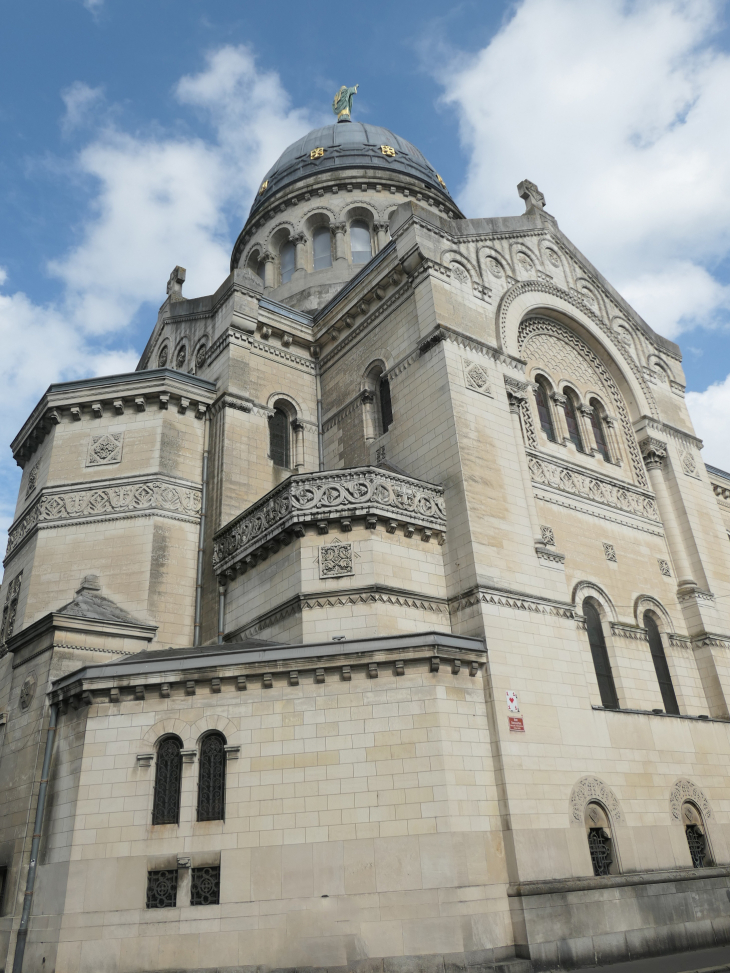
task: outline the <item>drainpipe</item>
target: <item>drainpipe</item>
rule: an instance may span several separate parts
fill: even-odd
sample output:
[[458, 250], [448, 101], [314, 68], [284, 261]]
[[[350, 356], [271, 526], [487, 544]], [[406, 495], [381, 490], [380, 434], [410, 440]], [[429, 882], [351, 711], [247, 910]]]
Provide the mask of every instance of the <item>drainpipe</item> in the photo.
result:
[[226, 587], [227, 579], [224, 574], [218, 580], [219, 587], [218, 618], [218, 644], [224, 643], [225, 625], [225, 605]]
[[325, 468], [324, 461], [323, 432], [322, 423], [322, 411], [321, 390], [319, 362], [316, 362], [316, 384], [317, 406], [317, 423], [318, 445], [319, 472], [323, 472]]
[[54, 703], [50, 709], [50, 717], [38, 797], [27, 879], [20, 924], [18, 929], [12, 973], [21, 973], [22, 969], [34, 888], [41, 835], [41, 831], [45, 808], [50, 765], [55, 738], [58, 704]]
[[209, 454], [209, 434], [210, 424], [209, 417], [207, 411], [204, 420], [204, 444], [202, 474], [201, 511], [199, 530], [199, 538], [197, 560], [194, 629], [194, 638], [193, 643], [194, 647], [200, 646], [201, 641], [202, 599], [203, 585], [204, 551], [207, 493], [208, 460]]

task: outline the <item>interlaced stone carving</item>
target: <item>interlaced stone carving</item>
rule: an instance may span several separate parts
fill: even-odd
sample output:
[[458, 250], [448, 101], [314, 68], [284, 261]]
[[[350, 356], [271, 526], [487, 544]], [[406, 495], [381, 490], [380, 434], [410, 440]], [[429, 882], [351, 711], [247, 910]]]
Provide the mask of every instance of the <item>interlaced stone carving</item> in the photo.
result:
[[35, 673], [30, 673], [24, 681], [21, 687], [19, 698], [19, 703], [20, 709], [24, 711], [28, 709], [34, 697], [37, 685], [37, 681]]
[[603, 547], [606, 560], [612, 562], [617, 562], [617, 556], [614, 545], [610, 543], [603, 543]]
[[197, 350], [195, 360], [196, 369], [199, 369], [203, 367], [205, 363], [207, 353], [207, 349], [205, 345], [201, 345]]
[[529, 455], [528, 463], [532, 480], [535, 484], [548, 486], [558, 490], [621, 510], [657, 522], [661, 521], [654, 499], [647, 493], [628, 485], [622, 486], [599, 477], [584, 474], [555, 462], [551, 462]]
[[610, 839], [604, 828], [590, 828], [588, 838], [589, 847], [594, 873], [594, 875], [599, 876], [610, 874], [610, 867], [613, 861], [611, 853], [611, 844]]
[[567, 378], [579, 379], [589, 387], [598, 385], [612, 400], [620, 421], [637, 482], [641, 486], [647, 487], [647, 479], [635, 434], [622, 396], [616, 383], [606, 367], [589, 347], [571, 330], [551, 320], [540, 318], [530, 318], [521, 323], [518, 332], [518, 348], [523, 356], [537, 361], [549, 370], [553, 370]]
[[691, 857], [694, 868], [703, 868], [705, 864], [706, 850], [706, 841], [705, 836], [697, 825], [688, 825], [685, 830]]
[[2, 624], [0, 631], [0, 650], [5, 653], [6, 642], [13, 634], [17, 611], [18, 602], [22, 579], [23, 572], [21, 571], [15, 578], [11, 580], [6, 590], [5, 602], [3, 607]]
[[599, 777], [587, 776], [580, 779], [573, 787], [570, 798], [570, 815], [571, 825], [578, 826], [584, 826], [585, 812], [586, 805], [591, 801], [599, 801], [608, 813], [612, 824], [624, 823], [621, 808], [614, 792]]
[[225, 740], [218, 733], [211, 733], [203, 739], [200, 751], [198, 802], [198, 821], [224, 820], [225, 803], [225, 769], [226, 765]]
[[689, 779], [679, 779], [673, 785], [670, 792], [670, 811], [672, 820], [681, 823], [682, 819], [681, 808], [684, 801], [690, 801], [698, 807], [706, 821], [712, 819], [713, 815], [710, 803], [701, 789]]
[[463, 362], [465, 381], [467, 387], [483, 394], [487, 395], [491, 395], [491, 390], [488, 373], [482, 365], [469, 359], [464, 359]]
[[406, 523], [441, 531], [446, 527], [443, 489], [401, 475], [389, 473], [375, 467], [332, 472], [304, 474], [292, 476], [241, 514], [217, 535], [212, 560], [217, 571], [242, 558], [294, 525], [320, 520], [361, 517], [380, 514], [391, 519], [400, 519]]
[[28, 478], [28, 482], [26, 492], [26, 498], [30, 496], [36, 488], [38, 475], [40, 466], [40, 460], [31, 468]]
[[161, 479], [129, 483], [111, 487], [85, 489], [66, 493], [42, 493], [27, 513], [10, 529], [6, 556], [12, 553], [25, 538], [41, 523], [65, 522], [86, 518], [107, 518], [156, 510], [186, 518], [196, 519], [200, 515], [201, 495], [199, 490], [185, 488]]
[[123, 433], [106, 433], [91, 436], [87, 457], [87, 466], [109, 465], [119, 463], [122, 457]]
[[187, 352], [186, 348], [183, 344], [178, 350], [176, 356], [175, 365], [178, 370], [182, 370], [185, 365], [187, 357]]
[[658, 559], [658, 563], [659, 569], [661, 574], [667, 577], [671, 577], [671, 571], [669, 563], [666, 559]]
[[152, 825], [177, 824], [179, 820], [180, 794], [182, 771], [182, 758], [180, 741], [173, 737], [169, 737], [160, 743], [157, 752], [152, 820]]
[[554, 533], [553, 529], [549, 526], [541, 525], [540, 529], [541, 533], [541, 537], [544, 544], [551, 546], [555, 546], [555, 540]]
[[199, 906], [219, 904], [220, 896], [220, 866], [206, 866], [191, 869], [191, 895], [190, 902], [191, 906]]
[[686, 451], [681, 454], [681, 464], [685, 474], [691, 476], [697, 476], [697, 464], [691, 452]]
[[452, 277], [461, 284], [469, 284], [470, 278], [466, 270], [460, 264], [453, 263], [451, 266]]
[[320, 578], [333, 578], [354, 575], [353, 552], [352, 544], [348, 542], [341, 542], [336, 540], [331, 544], [320, 546], [319, 551], [319, 560]]
[[146, 906], [148, 909], [159, 908], [176, 908], [178, 872], [175, 868], [166, 870], [154, 870], [148, 871]]

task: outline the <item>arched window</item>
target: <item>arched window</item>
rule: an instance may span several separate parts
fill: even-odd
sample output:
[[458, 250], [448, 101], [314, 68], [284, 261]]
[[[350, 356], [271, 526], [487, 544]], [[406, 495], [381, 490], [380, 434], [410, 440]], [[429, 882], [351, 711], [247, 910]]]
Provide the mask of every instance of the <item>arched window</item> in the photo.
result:
[[282, 284], [286, 283], [290, 281], [294, 272], [295, 266], [295, 246], [293, 242], [289, 241], [282, 246], [280, 253], [280, 258], [281, 280]]
[[225, 774], [226, 766], [225, 739], [219, 733], [211, 733], [203, 738], [200, 750], [198, 800], [198, 821], [224, 820], [225, 808]]
[[548, 391], [543, 381], [538, 380], [535, 389], [535, 395], [539, 418], [541, 427], [548, 440], [555, 442], [556, 438], [552, 417], [549, 406], [548, 397]]
[[290, 447], [289, 420], [287, 415], [281, 408], [275, 408], [273, 416], [269, 418], [270, 458], [276, 466], [290, 468]]
[[181, 741], [175, 737], [167, 737], [162, 739], [158, 746], [156, 764], [152, 819], [152, 825], [173, 824], [179, 823], [180, 797], [182, 770]]
[[604, 427], [604, 420], [601, 407], [597, 400], [593, 399], [589, 404], [593, 411], [591, 415], [591, 423], [595, 441], [599, 452], [605, 461], [610, 462], [610, 455], [608, 450], [606, 437]]
[[379, 380], [379, 399], [381, 423], [381, 429], [382, 433], [387, 432], [393, 420], [391, 394], [389, 380], [386, 375], [382, 375]]
[[594, 875], [601, 876], [610, 874], [614, 859], [609, 819], [604, 808], [596, 802], [591, 802], [586, 807], [585, 819], [589, 846]]
[[685, 832], [694, 868], [704, 868], [707, 857], [707, 844], [703, 819], [697, 807], [690, 802], [685, 802], [682, 806], [682, 818], [685, 828]]
[[265, 260], [259, 260], [256, 267], [256, 272], [262, 281], [265, 281]]
[[313, 250], [314, 270], [329, 268], [332, 264], [332, 256], [330, 231], [328, 226], [319, 226], [314, 230], [313, 241]]
[[587, 598], [583, 603], [582, 610], [586, 619], [588, 636], [602, 704], [606, 708], [619, 709], [618, 700], [599, 613], [593, 604]]
[[650, 612], [645, 612], [643, 617], [644, 625], [648, 635], [649, 645], [664, 705], [665, 712], [679, 715], [679, 709], [671, 678], [661, 637], [657, 624]]
[[372, 248], [370, 230], [368, 226], [364, 221], [356, 220], [351, 223], [350, 228], [350, 240], [352, 259], [353, 264], [363, 264], [368, 262], [372, 256]]
[[568, 433], [571, 441], [578, 451], [583, 451], [583, 445], [577, 418], [576, 405], [574, 394], [571, 390], [565, 390], [565, 404], [564, 409]]

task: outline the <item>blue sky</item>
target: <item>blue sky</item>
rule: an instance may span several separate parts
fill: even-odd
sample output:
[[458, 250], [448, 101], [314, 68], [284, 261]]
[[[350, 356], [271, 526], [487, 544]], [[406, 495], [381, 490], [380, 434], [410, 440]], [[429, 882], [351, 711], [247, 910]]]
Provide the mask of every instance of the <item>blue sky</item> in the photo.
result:
[[[0, 441], [7, 444], [51, 380], [132, 369], [154, 322], [169, 271], [177, 262], [187, 267], [186, 295], [212, 292], [227, 273], [228, 257], [261, 176], [287, 144], [317, 124], [332, 120], [329, 105], [339, 84], [360, 84], [355, 117], [391, 128], [418, 145], [445, 179], [469, 217], [521, 213], [515, 185], [526, 176], [539, 184], [562, 228], [655, 329], [681, 342], [695, 427], [706, 440], [705, 460], [730, 469], [727, 417], [730, 407], [730, 62], [726, 4], [711, 0], [624, 2], [614, 0], [521, 0], [517, 2], [413, 2], [336, 5], [178, 0], [30, 0], [4, 6], [0, 50]], [[7, 449], [0, 451], [0, 526], [11, 520], [19, 474]]]

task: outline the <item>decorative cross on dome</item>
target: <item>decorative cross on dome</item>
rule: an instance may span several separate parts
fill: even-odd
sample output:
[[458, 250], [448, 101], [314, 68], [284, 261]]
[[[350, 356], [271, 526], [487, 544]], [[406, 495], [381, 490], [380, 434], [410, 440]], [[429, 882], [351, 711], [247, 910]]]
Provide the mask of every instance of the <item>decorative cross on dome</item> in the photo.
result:
[[525, 201], [526, 207], [525, 214], [531, 214], [535, 212], [543, 212], [545, 205], [545, 196], [538, 188], [536, 184], [528, 180], [522, 180], [517, 187], [519, 196]]

